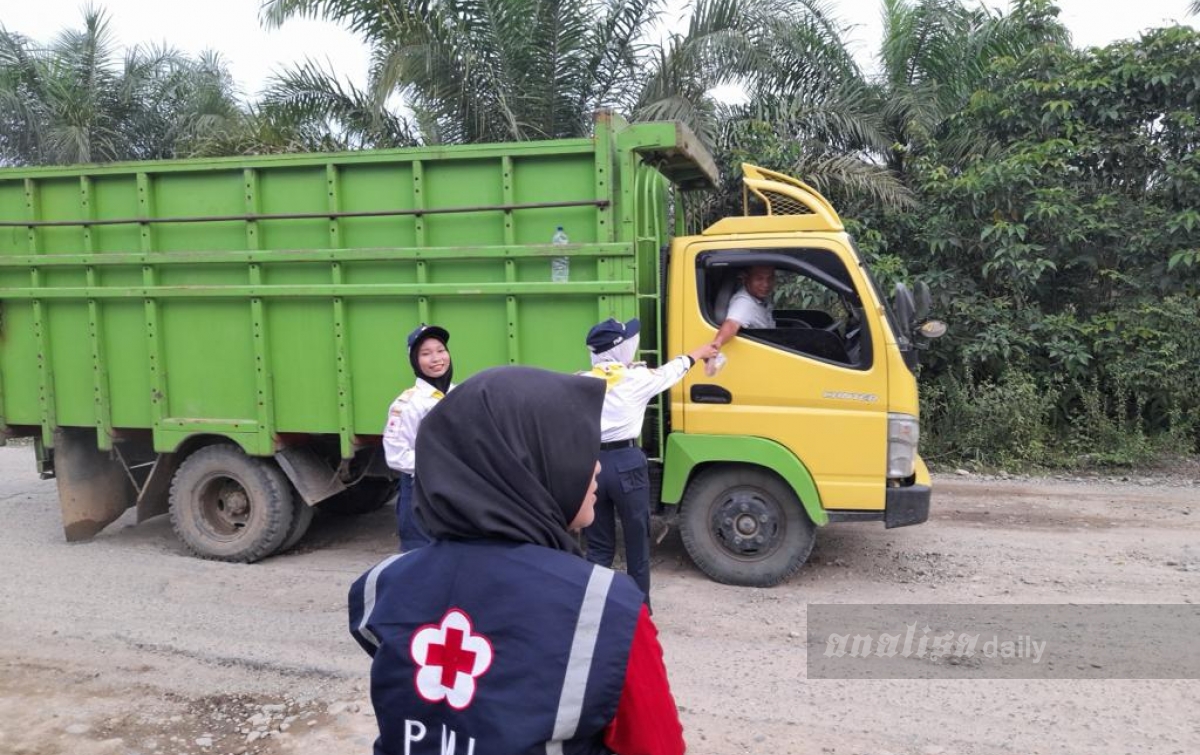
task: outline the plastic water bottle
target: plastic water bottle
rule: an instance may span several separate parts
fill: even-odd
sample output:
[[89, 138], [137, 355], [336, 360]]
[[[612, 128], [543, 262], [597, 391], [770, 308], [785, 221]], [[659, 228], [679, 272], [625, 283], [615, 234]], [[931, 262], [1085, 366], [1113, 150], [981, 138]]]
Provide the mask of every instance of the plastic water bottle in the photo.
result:
[[727, 359], [723, 353], [718, 352], [716, 356], [705, 361], [704, 369], [706, 377], [714, 377], [726, 363]]
[[[569, 279], [569, 267], [570, 261], [568, 256], [556, 256], [551, 259], [551, 281], [557, 283], [566, 283]], [[552, 244], [557, 246], [569, 244], [569, 239], [562, 226], [558, 226], [552, 238]]]

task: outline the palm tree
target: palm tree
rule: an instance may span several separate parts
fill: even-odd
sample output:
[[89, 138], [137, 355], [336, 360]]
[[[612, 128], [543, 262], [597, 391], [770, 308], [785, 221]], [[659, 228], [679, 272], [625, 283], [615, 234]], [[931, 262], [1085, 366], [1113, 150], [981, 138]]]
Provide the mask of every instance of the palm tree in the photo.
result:
[[0, 28], [0, 162], [11, 164], [60, 164], [173, 157], [190, 154], [215, 135], [240, 126], [243, 116], [233, 82], [219, 57], [207, 53], [196, 61], [168, 48], [133, 48], [120, 57], [102, 10], [87, 9], [82, 29], [67, 29], [45, 48], [20, 35]]
[[[633, 120], [681, 120], [705, 141], [721, 150], [732, 149], [766, 122], [778, 142], [802, 146], [771, 166], [800, 173], [822, 188], [836, 187], [865, 192], [890, 204], [903, 204], [908, 195], [885, 170], [858, 152], [884, 149], [875, 117], [862, 109], [861, 75], [842, 41], [839, 27], [820, 0], [697, 0], [682, 31], [655, 40], [653, 25], [663, 12], [663, 0], [537, 0], [448, 0], [384, 5], [346, 0], [270, 0], [264, 7], [264, 22], [273, 26], [292, 16], [317, 16], [339, 22], [363, 36], [373, 51], [370, 93], [358, 92], [312, 61], [276, 77], [262, 99], [263, 110], [284, 123], [323, 124], [355, 146], [505, 141], [590, 135], [593, 112], [612, 108]], [[751, 93], [753, 106], [723, 107], [710, 93], [722, 84], [738, 84]], [[390, 97], [408, 112], [405, 118], [386, 105]]]
[[[398, 94], [427, 142], [507, 141], [574, 136], [590, 133], [591, 112], [599, 107], [627, 104], [636, 94], [640, 63], [647, 55], [642, 35], [656, 17], [662, 0], [503, 0], [495, 3], [476, 0], [404, 0], [393, 4], [356, 2], [352, 0], [269, 0], [264, 7], [264, 22], [274, 25], [296, 15], [319, 16], [340, 22], [364, 36], [372, 48], [371, 92], [375, 117], [385, 118], [387, 98]], [[276, 107], [324, 112], [348, 128], [355, 121], [346, 116], [350, 102], [365, 104], [357, 92], [348, 91], [311, 62], [278, 78], [267, 96]]]
[[[277, 76], [262, 100], [262, 111], [280, 124], [306, 124], [352, 146], [504, 141], [589, 135], [593, 111], [611, 107], [632, 120], [681, 119], [732, 162], [742, 156], [766, 155], [769, 166], [803, 176], [822, 189], [866, 195], [888, 206], [904, 206], [910, 198], [888, 160], [894, 144], [912, 138], [921, 88], [949, 69], [931, 65], [938, 58], [925, 47], [897, 48], [889, 53], [893, 68], [905, 73], [879, 85], [857, 67], [845, 44], [842, 27], [822, 0], [697, 0], [682, 31], [655, 40], [652, 26], [663, 11], [663, 0], [489, 0], [402, 0], [394, 4], [353, 0], [267, 0], [263, 22], [274, 26], [294, 16], [323, 17], [360, 34], [373, 50], [370, 83], [365, 93], [342, 83], [312, 61]], [[942, 54], [965, 42], [969, 16], [956, 1], [924, 0], [905, 29], [911, 41], [919, 34], [939, 40]], [[714, 86], [738, 84], [750, 95], [746, 106], [723, 106], [710, 96]], [[948, 87], [930, 124], [937, 124], [966, 86]], [[883, 107], [890, 99], [903, 105], [891, 129]], [[936, 9], [958, 24], [939, 32]], [[894, 17], [907, 7], [899, 0], [888, 0]]]
[[126, 142], [134, 159], [146, 159], [218, 154], [211, 146], [241, 132], [247, 127], [248, 113], [237, 97], [238, 90], [220, 55], [207, 51], [194, 60], [169, 49], [153, 48], [136, 48], [126, 55], [121, 84], [125, 96], [129, 102], [124, 128]]
[[[889, 147], [879, 113], [872, 109], [873, 95], [844, 38], [846, 30], [827, 5], [817, 0], [802, 0], [791, 4], [792, 10], [784, 21], [767, 21], [752, 65], [745, 66], [743, 80], [748, 99], [746, 104], [721, 108], [722, 132], [717, 144], [727, 163], [735, 164], [741, 155], [782, 172], [800, 176], [820, 190], [840, 197], [859, 196], [892, 208], [911, 205], [911, 194], [877, 157]], [[716, 213], [727, 212], [740, 205], [740, 176], [732, 170], [726, 178], [723, 200]]]
[[[608, 107], [634, 120], [673, 119], [685, 121], [704, 138], [714, 140], [718, 131], [717, 104], [709, 94], [716, 85], [746, 80], [765, 64], [763, 46], [768, 37], [790, 27], [794, 15], [816, 5], [816, 0], [696, 0], [684, 31], [660, 41], [655, 34], [666, 0], [439, 0], [406, 0], [394, 5], [347, 0], [267, 0], [263, 22], [273, 26], [292, 16], [317, 16], [339, 22], [363, 36], [374, 52], [371, 74], [372, 114], [377, 118], [395, 118], [383, 104], [398, 94], [400, 103], [411, 115], [407, 132], [430, 144], [567, 137], [589, 135], [594, 111]], [[357, 132], [370, 131], [362, 121], [364, 101], [310, 62], [276, 80], [267, 95], [272, 107], [297, 115], [332, 118], [340, 128]]]
[[1058, 8], [1049, 0], [1015, 0], [1008, 15], [981, 6], [970, 9], [957, 0], [883, 0], [884, 36], [879, 56], [881, 73], [869, 81], [873, 94], [871, 108], [880, 113], [886, 138], [893, 146], [884, 153], [888, 166], [903, 174], [906, 155], [929, 141], [984, 83], [989, 66], [999, 58], [1017, 59], [1040, 45], [1069, 45], [1069, 32], [1057, 20]]
[[[812, 20], [818, 0], [696, 0], [684, 31], [670, 34], [662, 43], [651, 48], [651, 58], [641, 65], [640, 89], [629, 114], [636, 120], [680, 120], [686, 122], [708, 143], [715, 144], [733, 110], [724, 107], [710, 95], [715, 88], [725, 85], [761, 91], [767, 87], [760, 86], [770, 71], [788, 70], [798, 72], [810, 70], [809, 62], [798, 58], [783, 62], [780, 40], [796, 34]], [[840, 52], [843, 48], [840, 38], [821, 39]]]

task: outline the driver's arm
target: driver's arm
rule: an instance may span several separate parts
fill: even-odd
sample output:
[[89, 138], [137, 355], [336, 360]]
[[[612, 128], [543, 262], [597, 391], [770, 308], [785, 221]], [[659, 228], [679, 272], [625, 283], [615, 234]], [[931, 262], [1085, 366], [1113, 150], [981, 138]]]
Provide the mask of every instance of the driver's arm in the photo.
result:
[[736, 335], [742, 326], [740, 322], [731, 318], [727, 318], [719, 329], [713, 341], [719, 349], [722, 346]]
[[740, 329], [753, 323], [755, 318], [754, 303], [743, 291], [733, 296], [730, 301], [725, 320], [719, 329], [714, 341], [719, 349], [727, 342], [737, 335]]

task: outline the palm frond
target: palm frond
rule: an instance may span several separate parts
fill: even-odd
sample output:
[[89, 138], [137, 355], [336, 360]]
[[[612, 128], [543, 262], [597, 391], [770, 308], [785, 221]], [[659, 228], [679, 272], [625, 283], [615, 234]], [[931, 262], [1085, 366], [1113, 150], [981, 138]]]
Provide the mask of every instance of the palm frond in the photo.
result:
[[579, 109], [613, 107], [629, 111], [638, 94], [639, 65], [655, 52], [650, 42], [645, 39], [645, 30], [659, 21], [663, 11], [663, 0], [610, 0], [605, 5], [592, 33], [594, 40], [583, 68], [591, 74], [591, 89], [579, 103]]
[[263, 115], [280, 123], [301, 124], [322, 124], [335, 134], [342, 134], [350, 147], [380, 147], [411, 146], [417, 141], [407, 120], [379, 105], [372, 95], [340, 80], [318, 63], [309, 60], [300, 65], [273, 76], [259, 101]]
[[900, 210], [911, 208], [916, 202], [914, 195], [894, 173], [881, 166], [853, 155], [831, 155], [792, 165], [790, 172], [803, 177], [819, 191], [826, 194], [854, 195], [868, 197], [879, 206]]

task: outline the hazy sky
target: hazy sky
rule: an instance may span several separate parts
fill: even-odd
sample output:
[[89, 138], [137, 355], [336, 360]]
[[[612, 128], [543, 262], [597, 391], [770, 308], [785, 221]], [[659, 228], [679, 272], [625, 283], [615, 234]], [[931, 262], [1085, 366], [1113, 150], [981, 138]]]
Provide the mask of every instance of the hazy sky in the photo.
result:
[[[122, 46], [163, 41], [192, 54], [208, 47], [223, 54], [238, 84], [252, 96], [275, 69], [310, 57], [330, 64], [339, 74], [359, 83], [364, 82], [368, 55], [358, 38], [330, 23], [293, 19], [277, 30], [265, 31], [258, 20], [259, 0], [202, 0], [196, 3], [179, 0], [97, 0], [96, 4], [109, 12], [111, 28]], [[1058, 0], [1062, 18], [1072, 33], [1076, 46], [1104, 45], [1113, 40], [1135, 36], [1142, 30], [1181, 21], [1196, 25], [1200, 17], [1185, 15], [1190, 0]], [[79, 26], [85, 3], [78, 0], [0, 0], [0, 25], [39, 41], [48, 41], [66, 26]], [[842, 22], [853, 27], [849, 35], [861, 63], [869, 67], [879, 41], [881, 0], [828, 0]], [[689, 0], [669, 0], [673, 8], [684, 8]], [[991, 8], [1005, 3], [992, 2]]]

